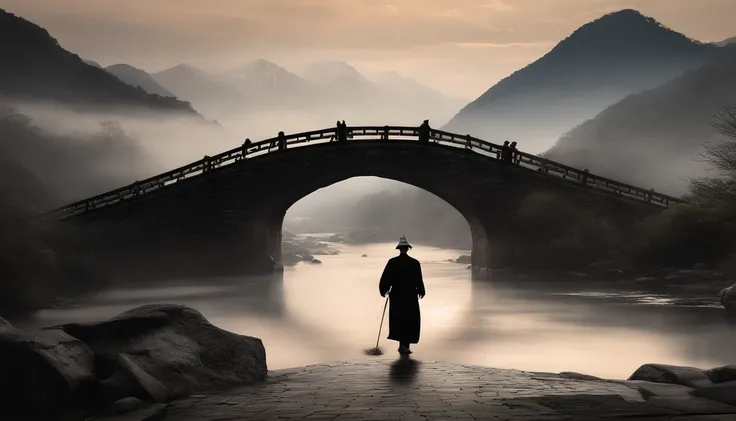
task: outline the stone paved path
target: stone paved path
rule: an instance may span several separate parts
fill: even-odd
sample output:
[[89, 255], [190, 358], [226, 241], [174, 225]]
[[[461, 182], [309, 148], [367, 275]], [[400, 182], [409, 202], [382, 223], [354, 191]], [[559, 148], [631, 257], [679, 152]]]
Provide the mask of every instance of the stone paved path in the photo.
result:
[[736, 421], [736, 415], [720, 415], [701, 417], [690, 417], [697, 414], [736, 414], [736, 408], [700, 398], [680, 398], [673, 403], [664, 398], [656, 403], [653, 399], [645, 400], [639, 391], [620, 382], [593, 380], [576, 380], [555, 374], [514, 371], [435, 362], [421, 362], [411, 359], [394, 361], [378, 360], [315, 365], [297, 369], [272, 372], [265, 382], [205, 395], [198, 395], [170, 404], [166, 420], [182, 421], [215, 421], [293, 419], [326, 420], [590, 420], [618, 418], [633, 419], [690, 421]]

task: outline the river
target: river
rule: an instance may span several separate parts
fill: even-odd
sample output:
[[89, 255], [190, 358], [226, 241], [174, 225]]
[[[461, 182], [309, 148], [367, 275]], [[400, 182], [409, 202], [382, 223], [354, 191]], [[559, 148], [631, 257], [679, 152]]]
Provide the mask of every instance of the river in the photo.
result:
[[[409, 253], [422, 262], [427, 294], [421, 302], [422, 330], [420, 343], [413, 346], [414, 358], [535, 371], [576, 371], [609, 378], [627, 378], [639, 365], [650, 362], [696, 366], [705, 368], [734, 362], [736, 358], [734, 330], [715, 306], [675, 306], [660, 298], [622, 290], [617, 294], [583, 289], [563, 292], [551, 285], [544, 288], [503, 288], [491, 281], [473, 281], [467, 266], [448, 262], [467, 251], [417, 246]], [[73, 306], [40, 311], [20, 327], [33, 328], [67, 322], [101, 321], [140, 304], [165, 302], [186, 304], [199, 310], [214, 324], [226, 330], [261, 338], [266, 348], [269, 370], [331, 361], [370, 358], [396, 358], [396, 342], [386, 340], [388, 322], [384, 322], [381, 345], [387, 353], [380, 357], [364, 356], [363, 350], [375, 345], [385, 299], [379, 296], [377, 284], [387, 259], [397, 254], [392, 244], [337, 245], [341, 253], [333, 256], [319, 256], [322, 265], [301, 263], [274, 277], [243, 278], [182, 279], [148, 288], [110, 290], [79, 298]]]

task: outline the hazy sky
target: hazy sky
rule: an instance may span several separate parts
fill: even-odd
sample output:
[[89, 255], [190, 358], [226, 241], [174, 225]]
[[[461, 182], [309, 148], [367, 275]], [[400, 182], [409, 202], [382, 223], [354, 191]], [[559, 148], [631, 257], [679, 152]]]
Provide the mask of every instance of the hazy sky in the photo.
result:
[[347, 61], [364, 71], [394, 70], [413, 77], [446, 93], [473, 99], [499, 80], [544, 54], [579, 26], [608, 12], [624, 8], [634, 8], [687, 35], [703, 41], [715, 41], [735, 36], [736, 0], [206, 0], [0, 0], [0, 6], [44, 26], [69, 50], [105, 65], [124, 62], [153, 72], [185, 61], [211, 71], [238, 65], [255, 58], [265, 58], [292, 68], [307, 60], [339, 59]]

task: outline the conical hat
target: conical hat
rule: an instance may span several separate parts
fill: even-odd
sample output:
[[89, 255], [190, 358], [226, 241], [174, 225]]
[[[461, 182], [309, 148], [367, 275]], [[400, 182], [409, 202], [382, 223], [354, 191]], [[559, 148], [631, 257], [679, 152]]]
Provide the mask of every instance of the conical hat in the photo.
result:
[[412, 248], [412, 247], [409, 243], [404, 235], [402, 235], [396, 248], [397, 249], [404, 247]]

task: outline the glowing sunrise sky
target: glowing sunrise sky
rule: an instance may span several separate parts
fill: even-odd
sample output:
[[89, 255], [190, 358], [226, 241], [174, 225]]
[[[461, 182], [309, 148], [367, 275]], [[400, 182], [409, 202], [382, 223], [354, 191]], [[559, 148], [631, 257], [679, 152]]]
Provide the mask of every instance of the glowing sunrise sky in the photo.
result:
[[222, 70], [258, 58], [268, 59], [295, 70], [306, 61], [331, 59], [348, 61], [362, 71], [395, 70], [451, 95], [475, 98], [497, 81], [541, 56], [581, 25], [611, 11], [634, 8], [691, 37], [704, 41], [719, 41], [736, 35], [736, 0], [206, 0], [0, 0], [0, 7], [44, 26], [69, 50], [105, 65], [123, 62], [152, 72], [185, 62], [210, 70]]

